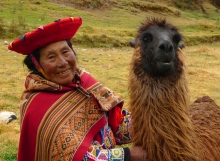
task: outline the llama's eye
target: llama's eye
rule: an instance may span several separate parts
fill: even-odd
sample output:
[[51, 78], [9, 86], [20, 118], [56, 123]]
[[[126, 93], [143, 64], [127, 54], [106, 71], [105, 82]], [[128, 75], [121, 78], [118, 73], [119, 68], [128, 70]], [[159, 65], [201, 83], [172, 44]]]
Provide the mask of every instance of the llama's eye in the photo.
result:
[[173, 40], [177, 45], [182, 39], [181, 35], [177, 34], [173, 36]]
[[144, 42], [148, 42], [152, 41], [152, 35], [151, 34], [147, 34], [143, 36], [143, 40]]

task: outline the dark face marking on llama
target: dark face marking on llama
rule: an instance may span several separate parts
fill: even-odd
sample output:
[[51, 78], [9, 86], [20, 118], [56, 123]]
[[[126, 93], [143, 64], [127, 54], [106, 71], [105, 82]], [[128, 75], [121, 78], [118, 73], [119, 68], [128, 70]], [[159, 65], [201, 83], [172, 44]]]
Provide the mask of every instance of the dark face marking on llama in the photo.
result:
[[[142, 61], [141, 65], [146, 74], [153, 77], [161, 77], [168, 76], [174, 73], [178, 65], [178, 55], [177, 51], [179, 46], [179, 44], [182, 39], [182, 35], [178, 32], [177, 28], [168, 23], [164, 20], [160, 20], [154, 19], [145, 24], [139, 28], [137, 36], [135, 41], [133, 45], [136, 48], [140, 47], [140, 51], [142, 59]], [[129, 43], [132, 44], [132, 42]]]

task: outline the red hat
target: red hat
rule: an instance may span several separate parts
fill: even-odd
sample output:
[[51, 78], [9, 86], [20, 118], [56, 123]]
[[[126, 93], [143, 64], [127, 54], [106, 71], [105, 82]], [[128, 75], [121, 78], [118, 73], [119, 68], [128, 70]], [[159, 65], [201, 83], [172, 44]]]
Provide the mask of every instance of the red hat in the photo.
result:
[[38, 48], [54, 42], [60, 41], [62, 40], [71, 39], [75, 34], [81, 25], [83, 20], [79, 17], [70, 17], [68, 18], [60, 19], [53, 22], [49, 24], [42, 26], [39, 27], [31, 32], [29, 32], [24, 35], [18, 39], [14, 41], [8, 45], [8, 49], [22, 54], [27, 55], [31, 53]]

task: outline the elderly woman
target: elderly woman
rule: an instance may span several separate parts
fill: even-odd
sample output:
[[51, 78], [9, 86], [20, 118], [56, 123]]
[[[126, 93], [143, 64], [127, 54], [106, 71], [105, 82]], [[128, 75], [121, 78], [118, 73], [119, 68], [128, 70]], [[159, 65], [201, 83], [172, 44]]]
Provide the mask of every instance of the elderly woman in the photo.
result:
[[144, 152], [141, 147], [114, 148], [118, 145], [129, 143], [131, 139], [129, 132], [131, 119], [130, 115], [126, 110], [122, 110], [123, 100], [109, 89], [105, 87], [85, 71], [77, 66], [76, 59], [76, 54], [73, 49], [70, 39], [74, 36], [76, 32], [82, 23], [82, 19], [78, 17], [71, 17], [55, 21], [47, 25], [42, 26], [14, 41], [7, 47], [11, 50], [26, 55], [24, 63], [31, 72], [26, 78], [25, 85], [25, 90], [22, 95], [20, 108], [21, 124], [21, 130], [18, 154], [18, 161], [62, 161], [66, 160], [79, 161], [83, 160], [88, 161], [99, 160], [108, 161], [112, 160], [116, 161], [131, 160], [143, 160]]

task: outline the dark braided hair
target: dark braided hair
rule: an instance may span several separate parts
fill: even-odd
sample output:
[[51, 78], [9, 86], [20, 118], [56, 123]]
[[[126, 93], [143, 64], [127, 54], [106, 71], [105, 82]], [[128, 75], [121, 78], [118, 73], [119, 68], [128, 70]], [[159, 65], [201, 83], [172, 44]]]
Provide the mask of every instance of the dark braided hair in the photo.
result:
[[[36, 68], [34, 64], [31, 59], [30, 55], [31, 54], [27, 55], [23, 61], [23, 64], [27, 66], [28, 70], [33, 74], [36, 74], [42, 76], [40, 77], [44, 77]], [[32, 52], [32, 53], [38, 62], [39, 64], [40, 56], [40, 50], [43, 48], [41, 47], [37, 49]], [[76, 55], [75, 51], [73, 50], [71, 41], [68, 39], [66, 40], [65, 40], [70, 48], [71, 48], [75, 55]]]

